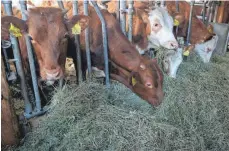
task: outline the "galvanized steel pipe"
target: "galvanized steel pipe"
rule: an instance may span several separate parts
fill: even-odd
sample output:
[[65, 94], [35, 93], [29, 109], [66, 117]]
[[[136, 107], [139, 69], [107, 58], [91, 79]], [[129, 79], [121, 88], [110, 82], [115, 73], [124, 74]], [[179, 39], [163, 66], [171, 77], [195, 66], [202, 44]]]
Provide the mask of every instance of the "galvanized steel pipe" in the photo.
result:
[[125, 14], [126, 10], [126, 1], [124, 0], [120, 0], [120, 23], [122, 31], [124, 34], [125, 36], [126, 34], [126, 12]]
[[120, 1], [115, 2], [117, 3], [117, 4], [116, 8], [117, 6], [116, 11], [116, 17], [119, 23], [120, 21]]
[[206, 1], [204, 0], [203, 7], [203, 13], [202, 18], [203, 16], [202, 20], [204, 24], [205, 22], [206, 10]]
[[[86, 28], [85, 31], [85, 37], [86, 51], [87, 63], [88, 75], [90, 81], [91, 78], [92, 69], [91, 66], [91, 57], [90, 52], [89, 37], [89, 28]], [[88, 1], [86, 0], [84, 0], [84, 15], [88, 16]]]
[[176, 0], [175, 3], [176, 7], [176, 11], [179, 12], [179, 0]]
[[161, 6], [159, 7], [165, 7], [165, 1], [163, 0], [161, 0]]
[[[82, 68], [81, 61], [81, 53], [80, 49], [79, 36], [77, 35], [76, 34], [74, 38], [75, 38], [76, 54], [76, 56], [75, 56], [77, 60], [77, 75], [78, 81], [80, 84], [83, 80], [82, 75], [82, 71], [81, 66]], [[78, 1], [74, 0], [73, 3], [73, 15], [78, 15]]]
[[128, 38], [131, 43], [132, 41], [132, 30], [133, 16], [133, 2], [134, 1], [130, 0], [128, 6], [128, 25], [129, 23], [128, 27], [129, 25], [128, 32]]
[[215, 24], [216, 20], [219, 6], [219, 3], [215, 2], [214, 18], [213, 21]]
[[208, 20], [208, 22], [209, 24], [212, 20], [213, 12], [214, 6], [214, 2], [212, 2], [212, 4], [210, 8], [210, 12]]
[[[58, 6], [64, 11], [65, 10], [64, 5], [62, 1], [63, 0], [57, 0]], [[67, 18], [67, 14], [65, 14], [65, 18]]]
[[187, 38], [186, 45], [188, 45], [190, 41], [191, 34], [192, 20], [193, 12], [193, 8], [195, 1], [192, 0], [190, 5], [191, 5], [190, 13], [189, 18], [189, 22], [188, 29]]
[[[36, 110], [35, 112], [40, 112], [42, 110], [41, 107], [41, 102], [38, 86], [36, 71], [35, 65], [35, 61], [33, 55], [32, 44], [31, 46], [29, 35], [27, 34], [24, 35], [26, 42], [27, 50], [29, 62], [31, 74], [32, 78], [33, 88], [35, 96]], [[19, 4], [20, 2], [21, 10], [22, 12], [26, 11], [26, 1], [20, 1]], [[22, 14], [23, 20], [27, 20], [27, 16], [23, 13]]]
[[110, 84], [109, 69], [108, 54], [108, 48], [107, 43], [108, 45], [107, 39], [106, 24], [105, 20], [98, 6], [95, 2], [91, 0], [91, 4], [92, 3], [99, 18], [102, 24], [102, 28], [103, 42], [104, 54], [105, 70], [105, 74], [106, 78], [105, 80], [107, 88], [110, 88]]
[[[28, 93], [26, 92], [28, 92], [26, 84], [25, 76], [22, 64], [19, 48], [18, 42], [16, 38], [10, 35], [10, 37], [12, 45], [14, 57], [16, 60], [16, 66], [17, 72], [19, 76], [21, 81], [20, 80], [21, 91], [24, 99], [25, 107], [25, 114], [27, 115], [31, 114], [32, 110], [32, 106], [29, 100]], [[10, 16], [14, 15], [13, 14], [12, 11], [12, 2], [10, 1], [2, 0], [2, 2], [4, 5], [4, 9], [6, 14]]]

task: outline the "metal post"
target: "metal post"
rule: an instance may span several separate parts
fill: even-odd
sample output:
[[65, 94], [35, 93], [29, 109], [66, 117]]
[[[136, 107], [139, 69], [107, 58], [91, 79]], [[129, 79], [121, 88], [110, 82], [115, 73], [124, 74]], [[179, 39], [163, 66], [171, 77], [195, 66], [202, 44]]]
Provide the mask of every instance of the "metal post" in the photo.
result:
[[128, 22], [129, 26], [128, 31], [128, 38], [131, 43], [132, 41], [132, 29], [133, 15], [133, 2], [134, 1], [130, 0], [128, 6]]
[[120, 0], [120, 23], [122, 31], [124, 34], [125, 36], [126, 34], [126, 13], [125, 15], [126, 7], [126, 1], [124, 0]]
[[102, 24], [102, 30], [103, 40], [104, 56], [105, 68], [106, 84], [107, 88], [110, 88], [109, 70], [108, 57], [108, 52], [107, 39], [106, 24], [105, 20], [98, 6], [95, 2], [91, 0], [91, 4], [92, 3], [99, 18]]
[[[77, 76], [79, 84], [83, 81], [82, 75], [82, 71], [81, 66], [82, 68], [81, 61], [81, 54], [79, 40], [79, 36], [77, 35], [75, 35], [75, 41], [76, 51], [77, 67]], [[73, 15], [78, 15], [78, 1], [74, 0], [73, 3]]]
[[[28, 34], [26, 34], [24, 35], [26, 42], [27, 50], [29, 62], [31, 74], [32, 76], [32, 80], [35, 97], [36, 109], [35, 113], [36, 112], [38, 112], [42, 111], [41, 106], [41, 101], [39, 92], [38, 87], [37, 77], [35, 67], [35, 63], [32, 50], [32, 46], [30, 42], [30, 39]], [[25, 10], [26, 8], [26, 1], [21, 1], [19, 2], [21, 7], [22, 15], [23, 20], [27, 20], [27, 16], [23, 12], [27, 10]]]
[[5, 47], [4, 47], [6, 42], [8, 41], [2, 40], [1, 41], [1, 45], [3, 49], [3, 53], [6, 63], [6, 67], [9, 72], [10, 72], [9, 58], [8, 57], [6, 50], [8, 48], [11, 46], [11, 43], [10, 42], [7, 43], [10, 43], [10, 44], [9, 44]]
[[[176, 11], [179, 12], [179, 1], [177, 0], [175, 2], [176, 7]], [[176, 30], [176, 38], [178, 33], [179, 28], [177, 25]]]
[[206, 1], [204, 0], [203, 7], [203, 11], [202, 20], [204, 24], [205, 22], [206, 10]]
[[210, 13], [208, 23], [212, 21], [213, 12], [214, 6], [214, 2], [212, 2], [212, 4], [210, 8]]
[[195, 1], [192, 0], [191, 2], [191, 6], [189, 18], [189, 23], [187, 37], [186, 45], [188, 45], [190, 41], [191, 34], [192, 20], [193, 12], [193, 8]]
[[[57, 0], [58, 6], [64, 11], [65, 10], [64, 5], [62, 1], [63, 0]], [[67, 14], [66, 13], [64, 17], [67, 18]]]
[[[32, 110], [32, 106], [29, 100], [28, 93], [26, 92], [28, 92], [26, 84], [25, 76], [22, 64], [21, 59], [19, 48], [18, 42], [16, 38], [15, 37], [10, 35], [10, 37], [12, 45], [14, 57], [16, 60], [16, 66], [17, 72], [19, 76], [21, 81], [20, 80], [21, 91], [24, 99], [25, 107], [25, 115], [27, 115], [31, 114]], [[4, 5], [4, 9], [6, 14], [10, 16], [12, 16], [13, 15], [12, 10], [12, 3], [11, 1], [7, 1], [3, 0], [2, 2]]]
[[217, 3], [216, 1], [215, 4], [214, 17], [213, 21], [215, 24], [216, 20], [219, 6], [219, 2]]
[[[91, 58], [90, 53], [89, 38], [89, 28], [86, 28], [85, 31], [85, 38], [86, 50], [87, 62], [88, 74], [89, 80], [91, 79], [91, 75], [92, 71], [91, 66]], [[84, 15], [88, 16], [88, 1], [86, 0], [84, 0]]]
[[165, 7], [165, 1], [163, 0], [161, 0], [161, 6], [159, 7]]
[[117, 3], [116, 14], [116, 16], [119, 23], [120, 21], [120, 1], [115, 2]]

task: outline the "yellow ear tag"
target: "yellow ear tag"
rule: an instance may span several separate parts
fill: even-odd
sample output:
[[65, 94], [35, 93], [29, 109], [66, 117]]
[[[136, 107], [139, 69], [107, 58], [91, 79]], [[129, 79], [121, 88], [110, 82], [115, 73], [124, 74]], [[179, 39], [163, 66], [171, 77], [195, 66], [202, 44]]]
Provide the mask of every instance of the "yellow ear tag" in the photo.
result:
[[187, 50], [182, 54], [185, 56], [189, 56], [190, 52]]
[[174, 26], [179, 26], [179, 21], [176, 19], [174, 19]]
[[208, 30], [212, 35], [213, 32], [211, 28], [208, 28]]
[[11, 22], [10, 25], [9, 31], [13, 36], [17, 37], [21, 37], [22, 35], [19, 28], [15, 27]]
[[74, 35], [79, 34], [81, 33], [81, 27], [79, 23], [79, 22], [75, 24], [72, 28], [72, 34], [76, 34]]
[[132, 78], [132, 85], [135, 86], [137, 82], [135, 78], [133, 76]]

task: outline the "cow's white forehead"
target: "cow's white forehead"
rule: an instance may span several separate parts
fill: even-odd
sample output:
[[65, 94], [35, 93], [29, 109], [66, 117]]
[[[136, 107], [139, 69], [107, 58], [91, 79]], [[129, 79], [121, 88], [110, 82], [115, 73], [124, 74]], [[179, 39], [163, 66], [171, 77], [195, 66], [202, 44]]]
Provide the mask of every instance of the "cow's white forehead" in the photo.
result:
[[160, 22], [162, 26], [165, 26], [169, 28], [170, 29], [172, 29], [173, 25], [173, 21], [172, 17], [171, 17], [166, 9], [166, 8], [157, 7], [156, 9], [150, 11], [149, 14], [149, 18], [150, 22], [154, 22], [153, 21], [156, 17]]

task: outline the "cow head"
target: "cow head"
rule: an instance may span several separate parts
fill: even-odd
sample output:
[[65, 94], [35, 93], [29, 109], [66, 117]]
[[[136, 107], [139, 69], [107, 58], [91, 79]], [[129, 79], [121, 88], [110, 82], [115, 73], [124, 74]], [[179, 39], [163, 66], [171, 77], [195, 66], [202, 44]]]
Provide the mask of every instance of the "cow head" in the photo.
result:
[[[148, 101], [151, 104], [155, 106], [158, 106], [162, 101], [164, 97], [163, 88], [163, 75], [157, 64], [157, 62], [154, 58], [153, 60], [149, 60], [147, 66], [151, 69], [152, 73], [151, 71], [153, 77], [152, 78], [152, 83], [151, 87], [148, 86], [144, 84], [140, 75], [141, 73], [142, 72], [136, 73], [131, 75], [130, 82], [131, 87], [132, 85], [132, 91], [136, 93], [138, 95], [143, 99]], [[149, 59], [144, 59], [147, 60]]]
[[179, 48], [175, 51], [176, 50], [168, 50], [165, 55], [162, 61], [163, 70], [164, 70], [166, 74], [173, 78], [176, 78], [176, 74], [179, 67], [183, 59], [182, 56], [182, 50], [183, 49]]
[[162, 8], [158, 7], [148, 12], [136, 9], [137, 15], [141, 17], [146, 27], [146, 32], [148, 39], [150, 45], [147, 47], [157, 47], [161, 46], [166, 48], [169, 49], [174, 49], [178, 47], [178, 45], [177, 41], [174, 36], [173, 31], [173, 20], [172, 18], [165, 9], [166, 8]]
[[200, 57], [203, 61], [204, 63], [208, 63], [209, 62], [213, 52], [215, 49], [218, 41], [218, 37], [216, 34], [212, 39], [204, 43], [198, 44], [195, 45], [195, 49], [194, 50], [198, 53]]
[[64, 66], [66, 57], [68, 36], [73, 34], [71, 29], [77, 22], [79, 27], [80, 25], [82, 31], [87, 27], [89, 20], [86, 16], [74, 16], [69, 20], [65, 21], [63, 12], [58, 8], [48, 8], [36, 7], [38, 8], [33, 8], [29, 10], [26, 14], [28, 14], [28, 19], [26, 22], [20, 19], [13, 17], [6, 16], [6, 17], [2, 19], [4, 27], [3, 28], [8, 30], [10, 22], [17, 27], [23, 32], [28, 34], [31, 38], [31, 41], [39, 64], [40, 70], [40, 75], [43, 80], [47, 80], [51, 81], [59, 79], [64, 76]]

